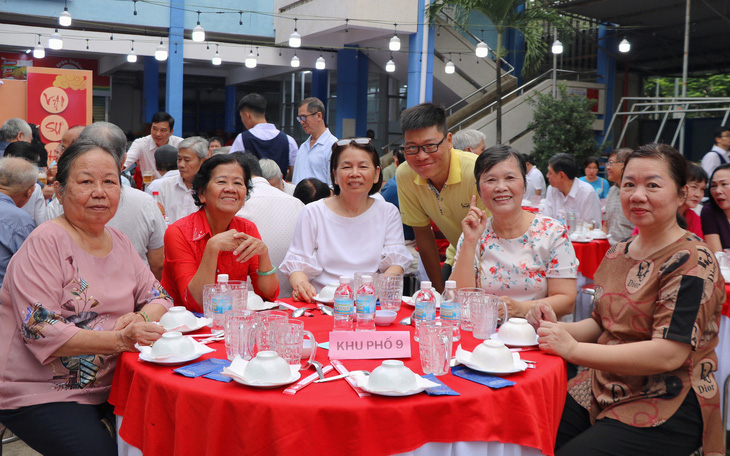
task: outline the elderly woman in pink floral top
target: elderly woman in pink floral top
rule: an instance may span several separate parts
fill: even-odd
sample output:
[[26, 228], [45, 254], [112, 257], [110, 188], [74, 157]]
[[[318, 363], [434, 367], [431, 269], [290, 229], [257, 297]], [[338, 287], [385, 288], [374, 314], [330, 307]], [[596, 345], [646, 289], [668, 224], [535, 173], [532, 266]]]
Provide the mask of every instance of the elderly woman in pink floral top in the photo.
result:
[[523, 317], [536, 301], [545, 302], [560, 316], [573, 312], [576, 293], [576, 282], [578, 262], [564, 226], [556, 220], [522, 210], [521, 205], [526, 186], [526, 168], [523, 156], [508, 146], [495, 146], [488, 149], [477, 159], [474, 172], [478, 183], [478, 191], [486, 207], [492, 214], [491, 218], [485, 217], [485, 212], [476, 207], [476, 195], [472, 201], [470, 211], [462, 222], [463, 233], [458, 243], [456, 261], [451, 279], [457, 281], [457, 288], [478, 287], [498, 296], [507, 303], [510, 316]]
[[165, 331], [154, 323], [173, 304], [148, 267], [142, 261], [127, 237], [119, 231], [105, 226], [116, 212], [120, 196], [120, 162], [126, 140], [121, 134], [121, 153], [117, 154], [82, 139], [70, 147], [60, 158], [55, 186], [65, 214], [37, 227], [10, 261], [0, 295], [0, 421], [34, 449], [45, 455], [116, 455], [115, 436], [100, 422], [103, 417], [113, 417], [106, 402], [111, 385], [117, 356], [120, 352], [135, 351], [135, 344], [150, 345]]

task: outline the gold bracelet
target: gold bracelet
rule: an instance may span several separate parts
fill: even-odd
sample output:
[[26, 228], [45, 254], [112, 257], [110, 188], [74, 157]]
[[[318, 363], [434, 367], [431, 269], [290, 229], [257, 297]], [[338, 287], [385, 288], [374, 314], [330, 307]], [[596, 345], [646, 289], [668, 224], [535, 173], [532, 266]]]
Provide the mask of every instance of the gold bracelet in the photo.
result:
[[145, 322], [150, 322], [150, 318], [149, 317], [146, 313], [147, 312], [142, 311], [138, 311], [134, 313], [136, 313], [140, 315], [144, 318]]

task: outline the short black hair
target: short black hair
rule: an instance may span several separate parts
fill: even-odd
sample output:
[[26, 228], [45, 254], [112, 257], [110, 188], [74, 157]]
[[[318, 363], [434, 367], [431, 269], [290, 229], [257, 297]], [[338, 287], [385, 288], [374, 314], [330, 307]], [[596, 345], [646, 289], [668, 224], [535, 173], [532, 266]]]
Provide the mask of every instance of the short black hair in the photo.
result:
[[678, 194], [681, 195], [686, 184], [687, 180], [687, 160], [673, 147], [667, 144], [659, 143], [649, 143], [636, 148], [626, 159], [624, 165], [624, 172], [628, 166], [631, 159], [648, 158], [658, 160], [664, 160], [667, 164], [668, 169], [671, 179], [676, 185]]
[[154, 114], [151, 120], [151, 123], [167, 122], [171, 130], [175, 129], [174, 128], [174, 119], [171, 115], [163, 111], [161, 111]]
[[427, 103], [423, 103], [407, 109], [402, 112], [401, 117], [401, 128], [404, 133], [410, 130], [417, 130], [436, 126], [438, 130], [445, 135], [448, 134], [445, 109], [442, 104]]
[[717, 127], [714, 132], [714, 138], [722, 137], [723, 133], [730, 131], [730, 127], [728, 127], [723, 125], [718, 127]]
[[208, 139], [208, 143], [209, 145], [214, 141], [216, 141], [220, 143], [222, 148], [224, 145], [225, 147], [225, 142], [223, 139], [223, 138], [217, 136], [213, 136]]
[[267, 103], [266, 99], [262, 95], [255, 93], [251, 93], [243, 97], [242, 97], [237, 106], [237, 110], [240, 112], [246, 109], [257, 113], [262, 115], [266, 113]]
[[257, 157], [250, 152], [243, 152], [239, 151], [229, 154], [236, 158], [242, 165], [246, 165], [250, 171], [252, 177], [262, 177], [263, 173]]
[[9, 144], [5, 149], [4, 156], [22, 158], [27, 160], [39, 166], [40, 164], [40, 156], [38, 148], [33, 144], [23, 141], [17, 141]]
[[688, 162], [687, 171], [687, 182], [708, 182], [709, 178], [707, 173], [699, 164], [692, 162]]
[[474, 174], [477, 184], [477, 189], [479, 192], [479, 182], [483, 174], [487, 172], [497, 164], [507, 160], [511, 157], [517, 161], [523, 180], [526, 190], [526, 164], [523, 154], [517, 151], [508, 145], [497, 145], [487, 148], [483, 153], [478, 156], [474, 166]]
[[548, 162], [551, 167], [556, 174], [560, 172], [564, 172], [567, 178], [571, 180], [575, 179], [577, 175], [577, 164], [573, 156], [567, 153], [560, 153], [551, 157]]
[[584, 159], [584, 168], [588, 167], [588, 165], [592, 164], [596, 164], [600, 169], [600, 163], [598, 158], [594, 156], [589, 156]]
[[531, 154], [523, 153], [522, 154], [523, 158], [526, 164], [527, 163], [535, 165], [536, 164], [536, 160], [534, 158]]
[[330, 189], [327, 184], [316, 178], [308, 178], [302, 180], [297, 184], [293, 193], [294, 197], [302, 201], [305, 205], [318, 200], [329, 197], [331, 193]]
[[[332, 152], [330, 160], [330, 173], [333, 186], [334, 194], [339, 196], [340, 188], [335, 182], [335, 176], [340, 156], [345, 149], [350, 148], [355, 148], [365, 151], [369, 156], [375, 169], [380, 166], [379, 154], [370, 140], [367, 144], [359, 144], [355, 142], [353, 137], [352, 141], [342, 146], [337, 145], [339, 141], [333, 144], [332, 148]], [[369, 191], [368, 195], [373, 195], [379, 191], [383, 182], [382, 171], [378, 175], [378, 179], [373, 185]]]
[[399, 164], [403, 163], [406, 161], [403, 146], [395, 146], [393, 149], [393, 154], [397, 159]]
[[199, 196], [206, 188], [212, 177], [212, 173], [217, 166], [232, 163], [238, 164], [243, 169], [244, 181], [246, 189], [246, 199], [248, 199], [251, 191], [251, 172], [247, 165], [239, 160], [232, 154], [217, 154], [205, 160], [198, 171], [193, 178], [192, 187], [192, 193], [195, 204], [199, 207], [205, 206], [200, 200]]

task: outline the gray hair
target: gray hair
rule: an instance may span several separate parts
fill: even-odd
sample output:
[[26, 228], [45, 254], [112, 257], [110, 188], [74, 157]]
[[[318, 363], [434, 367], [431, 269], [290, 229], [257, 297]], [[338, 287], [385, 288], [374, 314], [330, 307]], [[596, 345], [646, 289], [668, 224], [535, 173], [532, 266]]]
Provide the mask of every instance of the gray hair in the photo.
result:
[[11, 140], [17, 137], [18, 133], [23, 133], [28, 143], [32, 138], [32, 131], [30, 125], [25, 120], [18, 118], [10, 118], [0, 128], [0, 139], [7, 140]]
[[224, 146], [217, 148], [212, 151], [212, 155], [223, 154], [229, 154], [230, 152], [231, 146]]
[[38, 166], [29, 161], [18, 157], [4, 157], [0, 159], [0, 186], [7, 188], [14, 194], [18, 194], [26, 191], [35, 184], [38, 176]]
[[322, 113], [324, 117], [325, 111], [325, 107], [322, 101], [315, 97], [304, 98], [299, 104], [299, 108], [300, 107], [306, 104], [308, 113], [312, 114], [318, 112]]
[[281, 170], [278, 164], [274, 160], [270, 159], [260, 159], [259, 164], [261, 168], [262, 173], [262, 177], [268, 180], [275, 179], [281, 179], [282, 175]]
[[178, 145], [178, 150], [185, 148], [192, 150], [200, 159], [204, 159], [208, 157], [208, 142], [205, 138], [198, 136], [193, 136], [185, 139]]
[[481, 131], [470, 129], [465, 129], [454, 133], [452, 139], [454, 149], [465, 150], [468, 148], [478, 148], [483, 141], [486, 145], [486, 136]]
[[127, 141], [126, 136], [122, 130], [114, 124], [100, 121], [92, 124], [84, 128], [79, 136], [79, 140], [85, 140], [97, 145], [113, 153], [116, 160], [120, 162], [126, 153]]

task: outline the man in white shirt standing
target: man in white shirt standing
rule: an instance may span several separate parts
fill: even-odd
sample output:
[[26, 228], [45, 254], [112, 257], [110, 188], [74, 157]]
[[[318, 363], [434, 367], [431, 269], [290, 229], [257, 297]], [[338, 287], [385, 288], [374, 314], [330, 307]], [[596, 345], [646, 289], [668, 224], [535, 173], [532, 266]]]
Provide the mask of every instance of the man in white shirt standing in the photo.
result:
[[547, 176], [550, 186], [547, 191], [546, 204], [544, 214], [555, 219], [565, 218], [568, 212], [575, 212], [577, 220], [594, 220], [599, 223], [602, 219], [600, 201], [597, 194], [591, 185], [586, 182], [576, 178], [578, 170], [577, 162], [569, 153], [559, 153], [549, 159]]
[[701, 165], [703, 169], [707, 172], [707, 175], [711, 177], [714, 171], [719, 165], [730, 162], [730, 155], [728, 151], [730, 148], [730, 127], [720, 126], [715, 131], [715, 146], [702, 158]]
[[156, 170], [154, 154], [158, 147], [169, 144], [178, 148], [182, 138], [173, 135], [174, 119], [171, 115], [165, 112], [158, 112], [152, 117], [151, 124], [150, 135], [135, 140], [130, 147], [127, 153], [127, 157], [123, 165], [123, 169], [127, 169], [135, 163], [139, 161], [139, 172], [146, 170], [150, 170], [155, 172], [155, 178], [162, 177]]
[[[254, 155], [248, 152], [236, 154], [239, 161], [247, 165], [251, 173], [252, 188], [244, 205], [237, 215], [253, 222], [257, 227], [262, 238], [268, 249], [272, 264], [277, 265], [282, 263], [291, 243], [300, 212], [304, 205], [301, 201], [272, 186], [262, 175], [260, 164]], [[280, 286], [279, 297], [290, 297], [292, 290], [287, 275], [277, 270]]]
[[261, 95], [254, 92], [243, 97], [238, 104], [238, 110], [246, 131], [238, 135], [228, 153], [241, 152], [250, 152], [259, 159], [269, 158], [275, 161], [279, 165], [282, 175], [287, 176], [293, 167], [298, 149], [296, 142], [292, 137], [278, 130], [273, 124], [267, 123], [265, 115], [267, 104], [266, 99]]
[[191, 193], [193, 179], [202, 164], [208, 157], [208, 141], [200, 136], [194, 136], [185, 139], [179, 144], [177, 162], [179, 176], [162, 180], [159, 189], [159, 196], [167, 218], [170, 224], [198, 210]]
[[527, 183], [526, 192], [524, 198], [530, 200], [534, 196], [538, 196], [541, 198], [545, 197], [546, 182], [542, 173], [535, 165], [532, 157], [528, 154], [523, 154], [525, 159], [527, 172], [526, 177]]
[[297, 119], [305, 132], [310, 135], [301, 145], [298, 151], [293, 173], [292, 183], [296, 185], [302, 180], [308, 178], [316, 178], [332, 187], [329, 164], [332, 151], [332, 146], [338, 139], [327, 129], [324, 118], [325, 110], [324, 104], [317, 98], [311, 97], [303, 100], [299, 105]]

